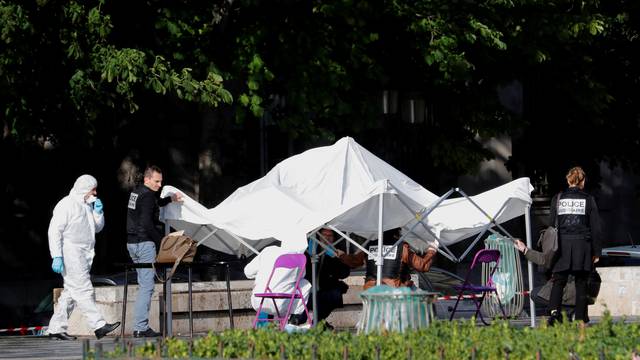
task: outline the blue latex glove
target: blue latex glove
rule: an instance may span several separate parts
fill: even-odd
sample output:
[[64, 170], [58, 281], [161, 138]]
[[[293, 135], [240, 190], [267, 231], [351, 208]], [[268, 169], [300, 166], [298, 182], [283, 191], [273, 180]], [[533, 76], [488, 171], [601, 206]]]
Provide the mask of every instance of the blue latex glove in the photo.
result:
[[103, 212], [103, 205], [100, 199], [98, 198], [97, 198], [94, 203], [94, 209], [93, 207], [94, 212], [98, 214], [102, 214]]
[[307, 251], [309, 255], [311, 255], [313, 254], [313, 250], [316, 245], [314, 240], [310, 239], [308, 239], [308, 246]]
[[269, 315], [265, 312], [263, 312], [261, 311], [258, 317], [258, 320], [256, 324], [256, 328], [260, 328], [268, 326], [269, 322], [267, 319], [269, 318]]
[[325, 252], [326, 255], [333, 258], [334, 257], [336, 256], [335, 252], [331, 249], [333, 248], [327, 247], [326, 251]]
[[56, 273], [60, 274], [63, 272], [64, 268], [63, 258], [61, 257], [57, 257], [53, 258], [52, 266], [52, 270]]

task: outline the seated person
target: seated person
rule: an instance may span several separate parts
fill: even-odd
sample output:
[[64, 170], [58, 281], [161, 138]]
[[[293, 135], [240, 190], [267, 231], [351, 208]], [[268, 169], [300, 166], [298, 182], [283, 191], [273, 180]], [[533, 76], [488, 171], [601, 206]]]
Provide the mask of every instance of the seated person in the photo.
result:
[[[349, 276], [350, 268], [336, 257], [344, 252], [334, 247], [334, 243], [337, 236], [333, 230], [324, 228], [319, 231], [318, 240], [327, 245], [328, 249], [323, 254], [318, 256], [317, 271], [318, 276], [317, 287], [317, 298], [318, 306], [317, 310], [318, 322], [327, 318], [333, 310], [344, 307], [342, 295], [348, 291], [348, 285], [341, 280]], [[316, 253], [321, 253], [323, 248], [310, 239], [307, 255], [306, 279], [311, 282], [312, 278], [311, 261], [310, 256], [314, 246]], [[295, 320], [301, 322], [307, 321], [302, 317]]]
[[[431, 244], [427, 250], [422, 256], [418, 254], [404, 241], [399, 244], [384, 257], [390, 246], [393, 246], [401, 236], [401, 228], [396, 228], [383, 232], [383, 252], [382, 283], [393, 287], [414, 286], [410, 278], [410, 270], [413, 269], [419, 272], [428, 272], [437, 252], [436, 244]], [[377, 268], [374, 258], [361, 251], [353, 255], [343, 254], [339, 254], [339, 259], [346, 264], [353, 268], [361, 266], [366, 263], [366, 271], [365, 282], [363, 289], [365, 290], [376, 285]], [[377, 254], [377, 242], [368, 244], [368, 251], [373, 254]]]
[[[253, 308], [257, 311], [260, 305], [262, 298], [255, 297], [254, 294], [264, 292], [268, 280], [276, 260], [280, 255], [294, 253], [294, 251], [278, 246], [268, 246], [261, 251], [254, 259], [245, 266], [244, 271], [247, 278], [256, 280], [252, 292], [251, 303]], [[270, 289], [274, 292], [280, 292], [289, 293], [293, 292], [297, 275], [295, 269], [277, 269], [270, 281]], [[299, 286], [303, 294], [305, 305], [308, 301], [311, 285], [304, 277], [300, 282]], [[268, 299], [263, 302], [262, 312], [271, 315], [276, 315], [276, 310], [272, 301]], [[289, 304], [289, 300], [285, 299], [277, 299], [276, 304], [281, 315], [285, 312]], [[304, 308], [303, 303], [299, 300], [295, 300], [292, 310], [292, 314], [299, 314], [304, 313]]]

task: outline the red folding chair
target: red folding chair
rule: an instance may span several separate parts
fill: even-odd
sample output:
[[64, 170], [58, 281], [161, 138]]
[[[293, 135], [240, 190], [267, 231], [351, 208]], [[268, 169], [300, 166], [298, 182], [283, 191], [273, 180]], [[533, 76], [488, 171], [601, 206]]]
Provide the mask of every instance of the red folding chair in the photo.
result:
[[[481, 307], [488, 292], [489, 293], [494, 293], [504, 317], [507, 318], [498, 295], [497, 290], [493, 282], [492, 276], [498, 268], [500, 257], [500, 251], [495, 249], [482, 249], [476, 253], [463, 283], [461, 286], [453, 286], [458, 292], [457, 300], [450, 317], [450, 321], [453, 320], [454, 315], [460, 301], [465, 295], [469, 295], [475, 304], [476, 308], [475, 316], [480, 318], [480, 319], [485, 325], [489, 325], [482, 316]], [[469, 278], [472, 271], [478, 264], [488, 264], [490, 269], [488, 279], [486, 285], [474, 285], [469, 282]], [[491, 267], [490, 263], [496, 263]]]
[[[311, 324], [312, 320], [307, 309], [302, 291], [299, 286], [300, 282], [303, 277], [306, 263], [306, 258], [304, 254], [282, 254], [276, 260], [274, 266], [267, 282], [264, 292], [253, 294], [257, 297], [262, 298], [253, 323], [254, 330], [258, 324], [258, 320], [263, 321], [278, 321], [280, 330], [283, 330], [287, 323], [295, 300], [298, 299], [302, 302], [309, 324]], [[295, 286], [291, 293], [276, 293], [271, 290], [270, 285], [270, 281], [277, 268], [283, 268], [297, 271]], [[265, 299], [271, 299], [276, 310], [276, 316], [272, 319], [259, 319], [259, 318]], [[275, 299], [289, 299], [288, 306], [285, 314], [282, 317], [276, 303]]]

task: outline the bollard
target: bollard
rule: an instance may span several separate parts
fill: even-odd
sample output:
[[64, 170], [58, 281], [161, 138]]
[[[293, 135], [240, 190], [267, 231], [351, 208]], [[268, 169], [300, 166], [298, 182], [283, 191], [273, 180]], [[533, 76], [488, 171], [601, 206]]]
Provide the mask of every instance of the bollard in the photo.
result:
[[312, 354], [311, 359], [313, 360], [317, 360], [317, 346], [318, 345], [314, 344], [312, 346]]
[[542, 360], [542, 357], [541, 350], [537, 350], [536, 353], [536, 360]]
[[471, 350], [471, 354], [470, 359], [472, 360], [476, 360], [477, 355], [477, 351], [475, 347], [472, 347]]
[[128, 341], [127, 344], [127, 353], [129, 358], [134, 358], [135, 356], [135, 352], [133, 343], [130, 341]]
[[192, 358], [193, 356], [193, 346], [194, 344], [193, 339], [190, 339], [188, 342], [188, 354], [189, 358]]
[[348, 346], [345, 345], [343, 349], [343, 360], [348, 360], [349, 358], [349, 353]]
[[90, 343], [89, 339], [84, 339], [83, 342], [83, 360], [87, 359], [89, 358], [90, 348]]
[[158, 358], [162, 358], [162, 338], [158, 338], [156, 341], [156, 357]]
[[376, 345], [375, 352], [376, 350], [376, 360], [380, 360], [381, 358], [381, 349], [379, 345]]
[[223, 358], [224, 358], [224, 345], [222, 340], [219, 340], [218, 345], [218, 357]]
[[408, 347], [407, 350], [407, 360], [412, 360], [413, 358], [413, 349], [412, 347]]
[[286, 355], [285, 348], [284, 344], [280, 344], [280, 358], [281, 360], [285, 360], [286, 359]]
[[102, 359], [103, 355], [102, 343], [98, 342], [96, 342], [95, 347], [95, 359], [97, 360]]

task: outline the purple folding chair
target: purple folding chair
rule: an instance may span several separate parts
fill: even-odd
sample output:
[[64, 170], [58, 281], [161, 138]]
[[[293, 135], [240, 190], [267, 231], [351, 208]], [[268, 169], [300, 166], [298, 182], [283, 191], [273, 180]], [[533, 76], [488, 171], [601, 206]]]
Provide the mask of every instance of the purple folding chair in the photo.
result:
[[[278, 321], [280, 330], [283, 330], [288, 321], [295, 300], [298, 299], [302, 302], [309, 324], [313, 323], [305, 303], [303, 294], [299, 286], [300, 282], [303, 277], [306, 263], [306, 258], [304, 254], [283, 254], [277, 258], [266, 285], [264, 292], [253, 294], [257, 297], [262, 298], [253, 323], [253, 328], [256, 328], [262, 308], [265, 299], [271, 299], [276, 310], [276, 316], [272, 319], [260, 319], [260, 321]], [[276, 293], [271, 290], [270, 285], [270, 281], [277, 268], [294, 269], [297, 273], [294, 289], [291, 293]], [[281, 316], [280, 311], [277, 306], [275, 299], [289, 299], [289, 303], [285, 314]]]
[[[459, 291], [456, 303], [451, 313], [450, 320], [453, 320], [453, 318], [459, 303], [465, 294], [470, 296], [476, 306], [476, 310], [475, 314], [477, 319], [478, 315], [480, 319], [485, 325], [489, 325], [482, 316], [481, 307], [485, 298], [487, 293], [495, 293], [495, 295], [503, 315], [506, 319], [506, 316], [498, 295], [496, 287], [494, 285], [492, 277], [498, 267], [500, 258], [500, 251], [495, 249], [482, 249], [476, 253], [463, 283], [461, 286], [454, 286], [455, 289]], [[478, 264], [488, 264], [490, 268], [489, 274], [487, 282], [485, 286], [470, 284], [469, 279], [471, 272]], [[490, 263], [496, 263], [491, 267]]]

